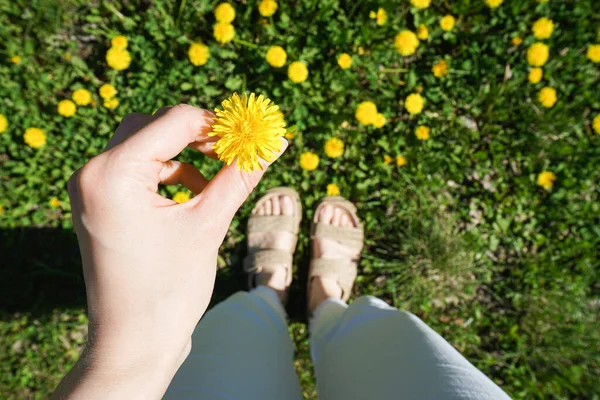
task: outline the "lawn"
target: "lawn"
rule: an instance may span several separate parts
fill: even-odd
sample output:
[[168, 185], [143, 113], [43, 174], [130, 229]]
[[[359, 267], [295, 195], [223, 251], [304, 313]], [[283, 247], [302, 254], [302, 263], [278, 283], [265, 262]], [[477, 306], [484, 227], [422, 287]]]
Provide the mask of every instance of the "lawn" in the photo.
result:
[[[296, 365], [306, 398], [316, 398], [305, 317], [305, 289], [309, 250], [308, 228], [312, 210], [320, 198], [335, 188], [356, 204], [366, 229], [366, 243], [354, 294], [375, 294], [395, 306], [417, 314], [516, 399], [597, 399], [600, 392], [600, 167], [600, 46], [600, 17], [597, 0], [451, 0], [445, 1], [405, 0], [312, 0], [280, 1], [273, 15], [257, 0], [232, 1], [236, 17], [228, 24], [230, 11], [209, 0], [0, 0], [0, 323], [0, 392], [5, 399], [46, 398], [76, 359], [86, 340], [85, 292], [66, 185], [69, 176], [103, 148], [123, 117], [130, 112], [152, 113], [162, 106], [184, 103], [213, 109], [235, 92], [264, 94], [280, 106], [289, 127], [290, 148], [266, 175], [251, 198], [239, 212], [222, 247], [214, 303], [246, 287], [241, 265], [245, 250], [245, 225], [254, 200], [269, 187], [286, 184], [299, 190], [306, 213], [295, 260], [295, 276], [288, 308], [297, 354]], [[178, 158], [195, 164], [207, 176], [213, 176], [222, 164], [187, 148]], [[160, 187], [161, 195], [180, 198], [191, 194], [183, 187]], [[271, 46], [281, 46], [287, 59], [276, 53], [266, 56]]]

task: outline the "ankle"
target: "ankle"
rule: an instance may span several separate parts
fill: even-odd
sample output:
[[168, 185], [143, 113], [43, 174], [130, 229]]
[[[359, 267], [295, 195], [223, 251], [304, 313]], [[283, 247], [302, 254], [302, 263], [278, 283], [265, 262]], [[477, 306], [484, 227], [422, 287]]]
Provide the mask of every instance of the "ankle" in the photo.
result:
[[265, 286], [270, 288], [274, 290], [277, 294], [282, 304], [286, 301], [287, 296], [286, 273], [285, 268], [281, 267], [282, 268], [277, 268], [273, 274], [259, 273], [255, 278], [255, 286]]
[[308, 300], [308, 309], [312, 314], [320, 304], [328, 299], [342, 299], [342, 290], [336, 280], [329, 278], [325, 278], [316, 276], [310, 282], [310, 297]]

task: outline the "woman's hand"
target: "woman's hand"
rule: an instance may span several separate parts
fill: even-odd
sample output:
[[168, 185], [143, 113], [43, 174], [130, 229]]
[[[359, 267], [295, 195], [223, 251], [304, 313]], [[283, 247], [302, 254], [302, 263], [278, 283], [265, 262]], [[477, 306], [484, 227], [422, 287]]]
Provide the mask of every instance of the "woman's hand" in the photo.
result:
[[[159, 111], [155, 116], [132, 114], [125, 117], [105, 151], [92, 159], [69, 179], [69, 188], [75, 228], [81, 249], [89, 312], [89, 342], [79, 362], [63, 381], [55, 393], [56, 397], [109, 398], [160, 398], [191, 347], [190, 337], [196, 325], [208, 306], [215, 281], [217, 253], [235, 213], [262, 177], [264, 170], [251, 173], [240, 172], [235, 164], [224, 166], [210, 182], [191, 165], [171, 160], [188, 145], [214, 157], [211, 144], [217, 137], [208, 137], [214, 116], [212, 112], [185, 105]], [[157, 194], [158, 184], [183, 184], [198, 195], [186, 203], [178, 204]]]

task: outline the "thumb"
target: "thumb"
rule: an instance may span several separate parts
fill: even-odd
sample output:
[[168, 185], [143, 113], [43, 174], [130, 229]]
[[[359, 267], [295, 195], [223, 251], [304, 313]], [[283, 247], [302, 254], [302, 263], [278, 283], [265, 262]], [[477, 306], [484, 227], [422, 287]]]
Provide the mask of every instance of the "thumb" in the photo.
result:
[[259, 182], [269, 166], [281, 156], [288, 146], [288, 142], [282, 137], [282, 148], [274, 160], [270, 162], [260, 159], [260, 162], [263, 169], [251, 172], [246, 172], [238, 170], [237, 161], [229, 165], [225, 165], [210, 182], [203, 191], [198, 200], [198, 206], [205, 210], [209, 210], [210, 215], [221, 222], [229, 224], [237, 211]]

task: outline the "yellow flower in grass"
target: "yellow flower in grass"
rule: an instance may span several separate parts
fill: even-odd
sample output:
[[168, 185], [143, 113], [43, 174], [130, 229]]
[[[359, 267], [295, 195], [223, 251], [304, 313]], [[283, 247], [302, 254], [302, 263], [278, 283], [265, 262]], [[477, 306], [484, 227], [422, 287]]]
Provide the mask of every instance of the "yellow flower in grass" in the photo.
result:
[[179, 204], [185, 203], [185, 202], [189, 201], [191, 197], [189, 192], [187, 192], [177, 191], [172, 198], [172, 200]]
[[361, 56], [365, 54], [365, 49], [361, 46], [360, 45], [357, 49], [357, 54]]
[[373, 121], [373, 126], [376, 128], [381, 128], [386, 124], [387, 120], [385, 116], [381, 113], [377, 113], [375, 119], [374, 123]]
[[318, 167], [319, 163], [319, 158], [317, 154], [310, 152], [305, 152], [300, 155], [300, 159], [299, 162], [301, 168], [308, 171], [312, 171], [316, 169]]
[[404, 30], [399, 33], [395, 36], [394, 44], [399, 54], [403, 56], [409, 56], [415, 53], [419, 45], [419, 41], [416, 34], [409, 30]]
[[281, 68], [286, 64], [287, 58], [287, 54], [285, 50], [280, 46], [271, 46], [268, 50], [265, 57], [268, 64], [276, 68]]
[[19, 56], [17, 55], [10, 57], [10, 61], [14, 64], [20, 64], [22, 60], [23, 59]]
[[405, 166], [407, 162], [405, 158], [406, 157], [401, 156], [397, 156], [396, 159], [396, 165], [399, 167]]
[[191, 63], [195, 66], [200, 66], [205, 65], [210, 57], [210, 51], [208, 47], [202, 43], [194, 43], [189, 46], [188, 52], [188, 57]]
[[411, 5], [419, 9], [424, 9], [429, 7], [431, 2], [431, 0], [410, 0]]
[[124, 50], [128, 47], [128, 40], [125, 36], [121, 35], [117, 36], [116, 36], [111, 39], [111, 45], [112, 47], [117, 49]]
[[413, 93], [408, 96], [405, 100], [405, 107], [407, 111], [411, 114], [418, 114], [422, 112], [424, 105], [424, 100], [421, 95], [417, 93]]
[[543, 76], [543, 72], [542, 68], [536, 67], [537, 68], [532, 68], [529, 72], [528, 79], [530, 83], [535, 84], [539, 83], [541, 80]]
[[111, 84], [104, 84], [99, 88], [99, 92], [100, 96], [101, 97], [106, 100], [115, 97], [115, 96], [117, 92], [115, 87]]
[[288, 70], [288, 75], [289, 79], [295, 83], [299, 83], [304, 82], [307, 78], [309, 73], [306, 64], [300, 61], [295, 61], [289, 65]]
[[554, 29], [553, 21], [545, 17], [542, 17], [535, 22], [532, 27], [533, 34], [535, 38], [540, 39], [546, 39], [550, 37]]
[[455, 24], [455, 18], [451, 15], [447, 15], [440, 19], [440, 26], [444, 31], [448, 32], [450, 31], [454, 28]]
[[73, 101], [69, 100], [63, 100], [58, 103], [58, 105], [57, 110], [59, 114], [67, 118], [69, 118], [75, 115], [77, 109], [75, 104]]
[[76, 104], [80, 106], [86, 106], [90, 104], [92, 100], [92, 98], [91, 94], [87, 89], [82, 88], [75, 90], [72, 95], [72, 98], [75, 103]]
[[111, 98], [109, 99], [105, 99], [104, 103], [104, 107], [105, 107], [109, 109], [116, 109], [119, 105], [120, 103], [118, 99], [116, 98]]
[[417, 29], [417, 35], [418, 39], [423, 40], [421, 41], [427, 40], [429, 36], [429, 32], [427, 27], [423, 24], [421, 24]]
[[383, 162], [385, 165], [389, 165], [393, 160], [394, 159], [390, 156], [386, 154], [383, 157]]
[[447, 75], [448, 71], [448, 66], [446, 61], [442, 60], [437, 63], [433, 65], [432, 70], [434, 76], [439, 78], [444, 76]]
[[340, 194], [340, 189], [338, 185], [334, 183], [331, 183], [327, 185], [327, 195], [330, 196], [339, 196]]
[[43, 130], [38, 128], [32, 127], [26, 129], [23, 137], [26, 144], [33, 148], [37, 149], [43, 147], [46, 143], [46, 136]]
[[324, 146], [324, 150], [326, 155], [331, 158], [337, 158], [343, 155], [344, 151], [344, 142], [338, 138], [331, 138], [326, 141]]
[[360, 103], [357, 107], [355, 114], [356, 119], [363, 125], [368, 125], [375, 124], [377, 117], [378, 112], [375, 103], [369, 101], [365, 101]]
[[493, 9], [499, 7], [503, 2], [503, 0], [485, 0], [486, 5], [491, 8]]
[[215, 8], [214, 13], [215, 17], [218, 22], [231, 23], [235, 19], [236, 13], [234, 8], [231, 4], [227, 3], [221, 3]]
[[586, 57], [594, 63], [600, 63], [600, 44], [597, 44], [593, 45], [589, 45], [588, 47]]
[[4, 213], [4, 207], [0, 205], [0, 215]]
[[543, 171], [538, 175], [537, 180], [537, 184], [547, 190], [552, 189], [553, 185], [556, 180], [556, 176], [553, 172], [549, 171]]
[[387, 19], [387, 13], [384, 8], [379, 8], [376, 12], [374, 11], [370, 11], [369, 16], [371, 19], [375, 19], [376, 21], [377, 25], [382, 26], [386, 23]]
[[114, 48], [116, 47], [111, 47], [106, 54], [106, 60], [109, 66], [115, 70], [120, 71], [127, 69], [130, 65], [131, 61], [131, 57], [128, 51], [124, 49]]
[[547, 45], [540, 42], [536, 42], [529, 47], [527, 51], [527, 59], [529, 64], [535, 67], [540, 67], [544, 65], [547, 61], [549, 56], [549, 49]]
[[264, 17], [269, 17], [275, 14], [275, 13], [278, 8], [278, 3], [274, 0], [262, 0], [259, 4], [258, 9], [259, 7], [259, 13]]
[[523, 42], [523, 39], [521, 37], [517, 36], [515, 36], [511, 41], [512, 45], [516, 47], [520, 46]]
[[538, 95], [538, 99], [539, 101], [542, 105], [543, 106], [547, 108], [552, 108], [556, 102], [557, 101], [557, 97], [556, 90], [553, 88], [549, 87], [545, 87], [540, 90], [540, 91]]
[[222, 109], [216, 109], [216, 120], [213, 126], [213, 131], [208, 135], [220, 137], [213, 147], [220, 160], [230, 165], [237, 159], [237, 166], [239, 170], [248, 171], [263, 170], [259, 158], [269, 162], [273, 161], [282, 148], [282, 138], [286, 133], [284, 117], [278, 106], [262, 95], [257, 96], [252, 92], [250, 96], [243, 94], [241, 98], [236, 92], [232, 97], [223, 101], [221, 105]]
[[55, 197], [53, 197], [49, 200], [49, 204], [51, 208], [58, 208], [61, 204], [60, 200], [59, 200]]
[[0, 134], [4, 133], [7, 129], [8, 127], [8, 121], [6, 117], [2, 114], [0, 114]]
[[429, 139], [430, 137], [430, 128], [426, 126], [422, 125], [416, 128], [415, 132], [415, 136], [420, 140], [425, 141]]
[[346, 53], [342, 53], [338, 58], [337, 62], [340, 67], [345, 70], [350, 68], [352, 65], [352, 59], [350, 55]]
[[599, 114], [594, 117], [592, 125], [593, 129], [596, 133], [600, 135], [600, 114]]
[[235, 29], [233, 25], [229, 23], [219, 22], [214, 25], [213, 34], [215, 39], [219, 42], [223, 44], [230, 42], [234, 38], [235, 34]]
[[296, 133], [294, 132], [287, 132], [284, 136], [286, 139], [291, 140], [295, 138]]

